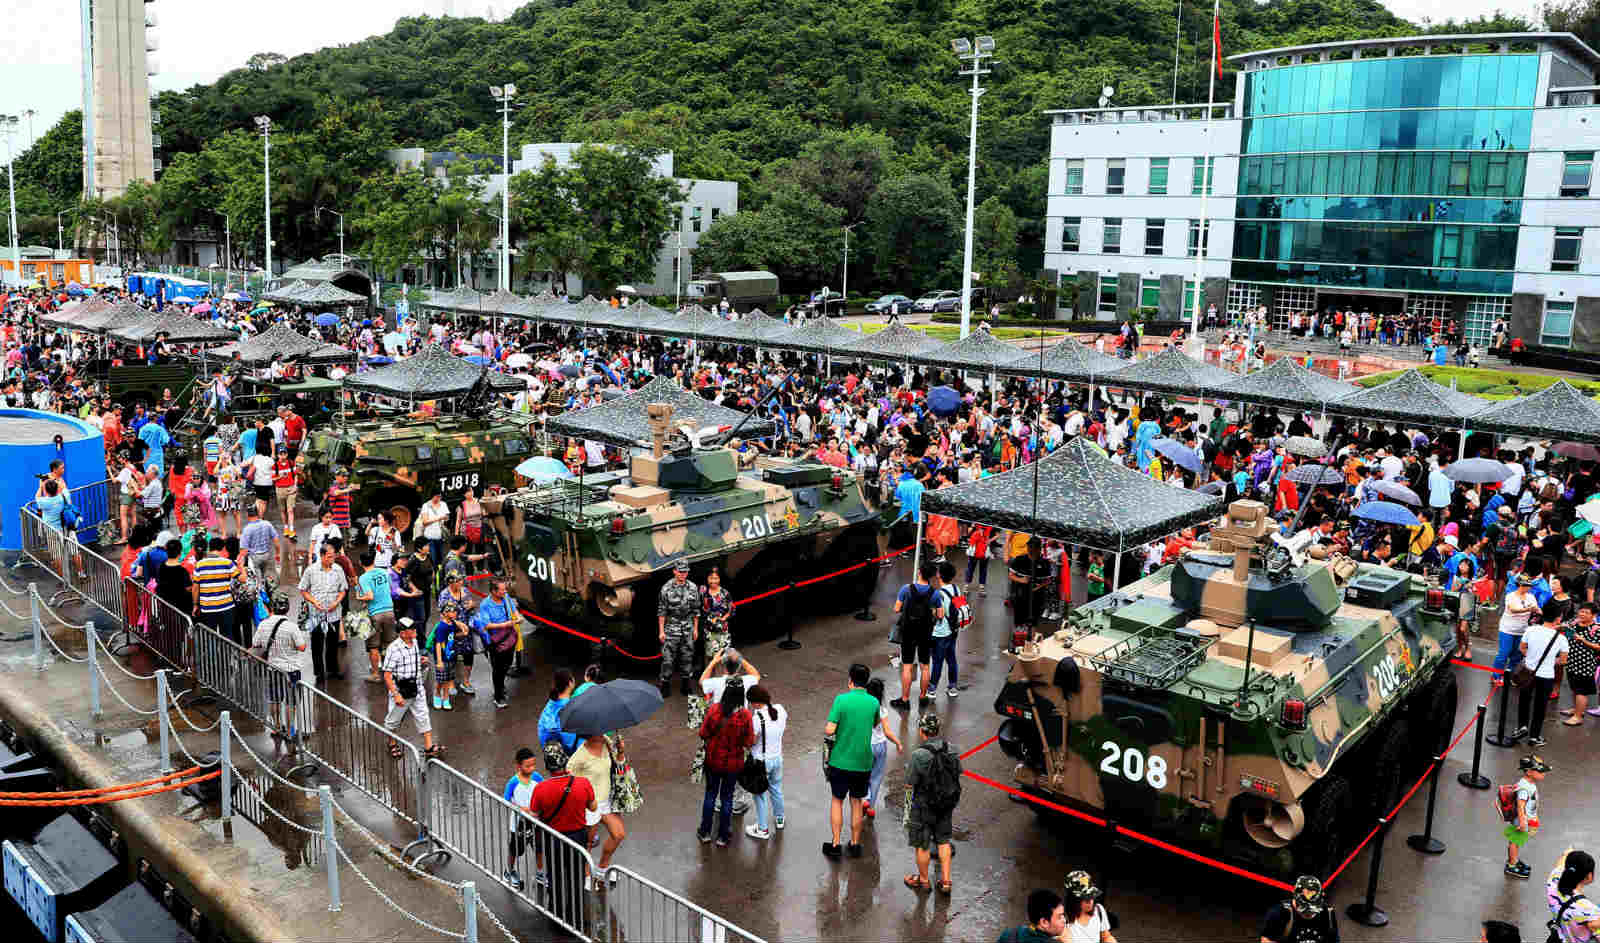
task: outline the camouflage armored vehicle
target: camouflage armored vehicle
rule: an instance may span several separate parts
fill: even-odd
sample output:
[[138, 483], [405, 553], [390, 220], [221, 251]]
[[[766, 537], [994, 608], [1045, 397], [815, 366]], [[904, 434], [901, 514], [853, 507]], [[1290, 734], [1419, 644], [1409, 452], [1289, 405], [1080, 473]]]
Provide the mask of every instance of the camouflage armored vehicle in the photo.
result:
[[[856, 474], [827, 465], [764, 458], [742, 471], [738, 452], [724, 446], [699, 446], [671, 430], [672, 407], [661, 402], [648, 405], [653, 440], [647, 448], [635, 448], [628, 470], [546, 483], [485, 500], [485, 508], [517, 596], [549, 619], [592, 627], [621, 640], [634, 653], [653, 651], [658, 645], [656, 614], [659, 590], [680, 558], [689, 560], [692, 579], [701, 584], [714, 566], [735, 600], [859, 563], [878, 555], [878, 515], [866, 504]], [[739, 607], [733, 622], [735, 634], [776, 628], [778, 604], [792, 611], [840, 610], [862, 604], [876, 584], [878, 567], [868, 565], [839, 577]]]
[[1309, 549], [1312, 531], [1284, 538], [1259, 501], [1230, 504], [1223, 525], [1174, 564], [1070, 614], [1059, 632], [1012, 652], [1013, 666], [994, 707], [1003, 716], [999, 744], [1016, 763], [1014, 777], [1023, 789], [1207, 854], [1228, 858], [1269, 873], [1326, 875], [1448, 740], [1455, 714], [1456, 679], [1446, 663], [1454, 646], [1455, 596], [1404, 573]]
[[390, 510], [397, 527], [406, 535], [421, 504], [439, 490], [454, 507], [466, 487], [472, 487], [481, 498], [490, 486], [511, 487], [514, 467], [530, 454], [532, 437], [523, 424], [496, 417], [445, 416], [428, 419], [395, 418], [323, 427], [310, 431], [299, 459], [305, 477], [307, 497], [316, 503], [333, 480], [335, 468], [349, 468], [356, 490], [352, 496], [352, 520], [371, 516], [379, 510]]

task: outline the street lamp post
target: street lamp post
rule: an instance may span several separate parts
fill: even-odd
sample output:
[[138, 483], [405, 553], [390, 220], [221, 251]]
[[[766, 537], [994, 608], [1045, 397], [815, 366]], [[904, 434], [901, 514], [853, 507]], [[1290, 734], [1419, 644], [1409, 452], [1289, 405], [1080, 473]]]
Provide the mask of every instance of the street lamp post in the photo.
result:
[[231, 217], [225, 213], [220, 213], [216, 215], [223, 215], [225, 223], [225, 240], [224, 261], [225, 271], [223, 287], [223, 293], [226, 294], [231, 277]]
[[37, 112], [33, 109], [24, 109], [23, 114], [27, 121], [29, 144], [30, 149], [34, 146], [35, 142], [33, 123], [33, 119]]
[[12, 139], [18, 128], [19, 118], [15, 115], [2, 115], [0, 119], [0, 130], [5, 134], [7, 141], [7, 172], [9, 196], [9, 223], [10, 245], [14, 273], [19, 285], [22, 281], [20, 262], [20, 249], [18, 239], [14, 179], [14, 154]]
[[958, 72], [959, 76], [972, 78], [969, 136], [969, 159], [966, 200], [966, 213], [961, 304], [960, 337], [965, 338], [970, 332], [973, 253], [973, 228], [978, 102], [984, 91], [980, 84], [981, 76], [989, 74], [991, 70], [983, 68], [983, 60], [993, 56], [996, 42], [992, 36], [980, 35], [970, 41], [965, 38], [958, 38], [952, 41], [952, 48], [958, 59], [969, 64], [965, 70]]
[[61, 218], [67, 211], [61, 211], [56, 214], [58, 222], [58, 253], [64, 252], [63, 230]]
[[339, 248], [339, 252], [341, 264], [345, 264], [343, 221], [343, 214], [336, 211], [318, 206], [314, 212], [320, 222], [320, 213], [325, 211], [337, 217], [339, 221], [338, 230]]
[[510, 291], [509, 203], [510, 166], [509, 161], [509, 115], [517, 89], [513, 83], [502, 86], [491, 86], [490, 94], [499, 104], [502, 116], [502, 207], [500, 241], [499, 288], [503, 291]]
[[263, 134], [264, 172], [263, 176], [264, 190], [265, 258], [265, 277], [263, 285], [273, 277], [270, 199], [270, 131], [272, 122], [269, 116], [260, 115], [254, 118], [255, 125]]
[[848, 314], [848, 253], [850, 232], [860, 222], [843, 226], [844, 236], [842, 284], [841, 293], [843, 300], [843, 305], [841, 309], [841, 316]]

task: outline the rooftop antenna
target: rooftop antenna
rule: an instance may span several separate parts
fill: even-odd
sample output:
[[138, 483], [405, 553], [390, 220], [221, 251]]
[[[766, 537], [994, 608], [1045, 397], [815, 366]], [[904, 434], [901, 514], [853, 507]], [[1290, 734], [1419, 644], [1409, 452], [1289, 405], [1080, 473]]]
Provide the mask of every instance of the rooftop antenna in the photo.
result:
[[1103, 108], [1110, 106], [1112, 97], [1115, 93], [1114, 87], [1110, 85], [1106, 85], [1102, 88], [1098, 103], [1098, 107]]

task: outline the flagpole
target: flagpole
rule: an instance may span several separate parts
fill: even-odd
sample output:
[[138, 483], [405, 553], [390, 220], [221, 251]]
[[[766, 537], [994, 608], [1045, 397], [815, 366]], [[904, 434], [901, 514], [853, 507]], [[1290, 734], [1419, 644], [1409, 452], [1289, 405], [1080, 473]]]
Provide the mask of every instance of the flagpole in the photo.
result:
[[1172, 94], [1172, 104], [1176, 105], [1178, 101], [1177, 97], [1179, 69], [1179, 60], [1181, 45], [1181, 24], [1182, 0], [1178, 0], [1177, 7], [1177, 16], [1175, 26], [1174, 59]]
[[1214, 176], [1213, 140], [1212, 136], [1215, 87], [1220, 64], [1220, 0], [1214, 0], [1213, 17], [1213, 55], [1209, 78], [1208, 101], [1206, 113], [1205, 144], [1200, 177], [1201, 187], [1201, 203], [1199, 229], [1197, 234], [1196, 291], [1191, 327], [1191, 349], [1195, 351], [1198, 359], [1203, 359], [1204, 343], [1201, 335], [1202, 315], [1204, 307], [1204, 264], [1209, 254], [1208, 221], [1208, 198]]

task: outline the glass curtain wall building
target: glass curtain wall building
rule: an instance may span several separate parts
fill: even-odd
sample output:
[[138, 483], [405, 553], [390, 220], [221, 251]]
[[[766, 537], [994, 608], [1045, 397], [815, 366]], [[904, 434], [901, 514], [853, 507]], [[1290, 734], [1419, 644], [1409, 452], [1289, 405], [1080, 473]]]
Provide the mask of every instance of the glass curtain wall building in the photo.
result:
[[[1366, 40], [1272, 50], [1231, 57], [1240, 71], [1233, 101], [1213, 117], [1212, 153], [1217, 163], [1203, 292], [1219, 312], [1265, 305], [1280, 326], [1295, 312], [1338, 309], [1452, 318], [1480, 345], [1498, 317], [1528, 343], [1600, 349], [1600, 194], [1590, 184], [1600, 122], [1595, 75], [1600, 57], [1569, 34], [1506, 34]], [[1158, 165], [1163, 185], [1173, 164], [1193, 160], [1196, 194], [1200, 179], [1195, 123], [1203, 124], [1205, 105], [1144, 109], [1117, 108], [1054, 112], [1045, 264], [1079, 283], [1079, 313], [1092, 268], [1097, 314], [1116, 316], [1132, 310], [1107, 304], [1106, 284], [1182, 275], [1192, 290], [1195, 269], [1192, 237], [1181, 256], [1141, 257], [1133, 274], [1119, 257], [1149, 246], [1124, 237], [1113, 254], [1094, 244], [1098, 210], [1120, 220], [1124, 234], [1134, 214], [1198, 226], [1196, 207], [1173, 199], [1167, 188], [1140, 190], [1141, 164]], [[1092, 184], [1100, 156], [1126, 164], [1130, 185], [1115, 204], [1099, 208]], [[1071, 216], [1083, 237], [1075, 254], [1056, 241], [1058, 218]], [[1057, 162], [1075, 164], [1081, 193], [1054, 188]], [[1159, 313], [1177, 317], [1176, 304]]]

